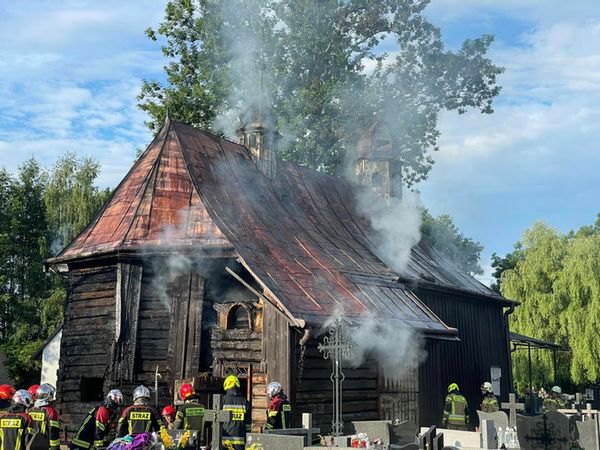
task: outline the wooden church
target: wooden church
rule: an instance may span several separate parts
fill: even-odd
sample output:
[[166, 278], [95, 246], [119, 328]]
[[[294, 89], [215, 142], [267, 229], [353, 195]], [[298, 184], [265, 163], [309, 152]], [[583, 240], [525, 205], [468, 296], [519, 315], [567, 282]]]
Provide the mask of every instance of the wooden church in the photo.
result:
[[69, 286], [61, 345], [58, 378], [58, 407], [70, 431], [109, 388], [121, 387], [127, 395], [141, 382], [154, 389], [160, 406], [173, 402], [179, 380], [191, 379], [204, 396], [219, 391], [223, 377], [230, 373], [238, 374], [252, 406], [255, 430], [265, 424], [266, 383], [279, 380], [291, 399], [295, 413], [313, 412], [315, 424], [325, 431], [331, 422], [331, 365], [317, 350], [326, 322], [342, 309], [347, 320], [358, 323], [367, 315], [399, 328], [410, 328], [425, 338], [426, 361], [403, 380], [387, 379], [376, 358], [345, 371], [343, 403], [344, 421], [384, 418], [410, 419], [422, 425], [440, 422], [447, 384], [457, 381], [473, 407], [479, 403], [479, 385], [494, 373], [501, 398], [506, 398], [511, 385], [507, 317], [515, 305], [455, 268], [424, 241], [414, 248], [406, 273], [395, 273], [377, 257], [368, 220], [358, 212], [353, 198], [367, 184], [384, 196], [401, 195], [401, 168], [385, 126], [377, 123], [359, 139], [355, 181], [334, 177], [276, 158], [279, 135], [272, 112], [252, 107], [242, 118], [236, 143], [169, 119], [87, 228], [47, 266], [67, 277]]

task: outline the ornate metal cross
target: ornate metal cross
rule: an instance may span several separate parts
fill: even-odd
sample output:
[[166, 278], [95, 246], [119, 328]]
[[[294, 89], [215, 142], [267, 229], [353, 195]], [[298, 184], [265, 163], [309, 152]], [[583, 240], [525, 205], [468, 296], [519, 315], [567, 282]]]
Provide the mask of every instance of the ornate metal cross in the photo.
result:
[[346, 332], [346, 327], [341, 319], [337, 318], [329, 331], [329, 335], [324, 337], [322, 342], [318, 347], [319, 351], [323, 353], [324, 359], [332, 359], [333, 369], [331, 378], [333, 385], [333, 409], [332, 432], [332, 436], [340, 436], [343, 432], [342, 409], [342, 383], [345, 378], [342, 368], [342, 362], [343, 358], [349, 358], [351, 351], [351, 344]]

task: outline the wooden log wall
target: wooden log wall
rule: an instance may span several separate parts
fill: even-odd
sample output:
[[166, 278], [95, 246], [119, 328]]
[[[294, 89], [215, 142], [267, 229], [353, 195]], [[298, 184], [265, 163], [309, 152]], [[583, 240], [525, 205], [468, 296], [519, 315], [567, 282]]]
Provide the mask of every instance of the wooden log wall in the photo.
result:
[[81, 402], [81, 387], [82, 377], [105, 379], [105, 388], [110, 386], [108, 370], [111, 362], [111, 350], [114, 338], [114, 310], [116, 279], [116, 269], [114, 264], [100, 267], [88, 268], [83, 267], [72, 271], [68, 274], [69, 281], [60, 354], [60, 364], [58, 374], [58, 386], [57, 405], [62, 421], [66, 424], [67, 432], [73, 433], [88, 411], [96, 405], [97, 401]]
[[[332, 372], [332, 361], [324, 359], [322, 354], [316, 349], [319, 341], [313, 338], [307, 343], [304, 355], [302, 379], [296, 381], [295, 412], [297, 416], [305, 412], [312, 413], [314, 425], [320, 427], [323, 434], [331, 431], [333, 393], [332, 384], [330, 377]], [[342, 385], [343, 391], [343, 418], [347, 427], [352, 420], [375, 420], [379, 419], [378, 406], [378, 371], [376, 362], [368, 362], [357, 368], [344, 367], [345, 380]], [[296, 364], [296, 374], [298, 369], [298, 364]]]

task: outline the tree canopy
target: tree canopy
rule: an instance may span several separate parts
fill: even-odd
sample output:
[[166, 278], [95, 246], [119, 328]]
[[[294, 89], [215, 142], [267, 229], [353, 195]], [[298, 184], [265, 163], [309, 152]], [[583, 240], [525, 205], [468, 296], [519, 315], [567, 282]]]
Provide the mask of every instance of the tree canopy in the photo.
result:
[[455, 264], [462, 272], [472, 275], [480, 275], [484, 273], [480, 265], [480, 256], [483, 246], [478, 242], [465, 236], [454, 223], [452, 217], [448, 215], [441, 215], [434, 218], [426, 208], [424, 209], [421, 230], [423, 236], [432, 246]]
[[426, 178], [433, 163], [431, 152], [438, 149], [437, 119], [441, 109], [464, 113], [469, 107], [485, 113], [493, 113], [492, 100], [500, 91], [495, 78], [503, 71], [485, 56], [493, 38], [485, 36], [465, 41], [457, 52], [444, 48], [440, 31], [423, 16], [428, 0], [327, 1], [293, 0], [170, 0], [166, 7], [164, 20], [156, 30], [147, 29], [149, 38], [163, 41], [162, 51], [169, 62], [165, 68], [166, 84], [150, 80], [144, 81], [139, 97], [139, 107], [149, 114], [148, 126], [155, 130], [161, 125], [167, 112], [171, 118], [202, 128], [231, 134], [233, 115], [264, 96], [275, 109], [284, 138], [282, 152], [284, 157], [320, 170], [334, 172], [342, 169], [344, 157], [354, 149], [358, 135], [377, 118], [385, 120], [393, 132], [403, 166], [405, 182], [410, 185]]
[[[519, 254], [513, 267], [503, 271], [500, 280], [500, 288], [503, 295], [522, 302], [512, 317], [511, 328], [517, 332], [565, 346], [567, 352], [559, 352], [557, 378], [559, 382], [581, 384], [597, 382], [600, 378], [600, 343], [597, 338], [597, 331], [600, 324], [600, 262], [598, 258], [600, 251], [600, 215], [595, 224], [564, 234], [543, 223], [538, 223], [525, 232], [522, 239], [516, 248]], [[551, 352], [537, 351], [534, 355], [533, 385], [546, 386], [553, 381], [552, 356]], [[527, 382], [527, 355], [517, 353], [514, 357], [515, 379], [522, 390]]]
[[68, 153], [59, 159], [54, 168], [49, 172], [40, 167], [35, 159], [26, 160], [15, 176], [0, 168], [0, 201], [3, 206], [0, 210], [0, 347], [6, 356], [5, 365], [10, 376], [19, 384], [26, 384], [38, 380], [39, 364], [31, 357], [46, 338], [62, 321], [66, 293], [64, 279], [53, 273], [44, 273], [42, 261], [61, 250], [66, 243], [86, 226], [108, 195], [108, 191], [102, 191], [93, 185], [98, 172], [98, 164], [92, 160], [79, 161], [73, 154]]

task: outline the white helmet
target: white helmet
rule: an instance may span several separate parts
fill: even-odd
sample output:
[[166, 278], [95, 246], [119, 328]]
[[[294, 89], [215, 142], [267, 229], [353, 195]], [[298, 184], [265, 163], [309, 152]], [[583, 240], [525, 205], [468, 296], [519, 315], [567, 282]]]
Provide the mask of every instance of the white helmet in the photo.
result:
[[150, 390], [143, 385], [139, 385], [141, 386], [136, 387], [134, 391], [133, 392], [133, 400], [134, 402], [139, 399], [150, 399]]
[[107, 395], [105, 401], [105, 405], [109, 408], [115, 408], [122, 405], [124, 402], [124, 397], [122, 393], [119, 389], [112, 389]]
[[55, 396], [56, 389], [52, 385], [47, 383], [43, 383], [38, 389], [36, 393], [36, 397], [35, 406], [45, 406], [54, 400]]
[[22, 405], [28, 408], [33, 404], [33, 399], [31, 395], [27, 390], [21, 389], [17, 390], [13, 396], [12, 400], [13, 404], [20, 405]]
[[555, 393], [560, 395], [561, 393], [562, 395], [562, 391], [560, 387], [559, 386], [555, 386], [550, 390]]
[[267, 387], [266, 391], [268, 396], [271, 398], [275, 396], [281, 392], [282, 391], [282, 387], [280, 383], [276, 382], [271, 382]]
[[491, 393], [493, 392], [493, 387], [491, 383], [492, 382], [485, 381], [481, 386], [481, 390], [484, 391]]

